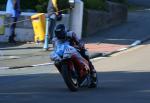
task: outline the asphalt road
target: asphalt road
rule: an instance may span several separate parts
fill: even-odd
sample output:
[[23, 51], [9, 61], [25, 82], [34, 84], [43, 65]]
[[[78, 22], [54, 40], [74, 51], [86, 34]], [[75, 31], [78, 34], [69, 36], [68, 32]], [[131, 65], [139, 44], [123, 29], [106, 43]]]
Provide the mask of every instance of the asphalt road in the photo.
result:
[[150, 67], [149, 63], [150, 59], [150, 47], [149, 42], [145, 44], [140, 46], [120, 53], [115, 54], [110, 57], [98, 60], [93, 61], [94, 64], [98, 72], [99, 81], [99, 85], [97, 89], [90, 89], [84, 88], [79, 90], [78, 92], [72, 93], [68, 90], [61, 77], [54, 66], [44, 66], [33, 68], [28, 68], [12, 70], [0, 69], [0, 103], [57, 103], [70, 103], [68, 102], [75, 103], [111, 103], [150, 103]]
[[140, 5], [150, 7], [150, 0], [128, 0], [129, 3]]

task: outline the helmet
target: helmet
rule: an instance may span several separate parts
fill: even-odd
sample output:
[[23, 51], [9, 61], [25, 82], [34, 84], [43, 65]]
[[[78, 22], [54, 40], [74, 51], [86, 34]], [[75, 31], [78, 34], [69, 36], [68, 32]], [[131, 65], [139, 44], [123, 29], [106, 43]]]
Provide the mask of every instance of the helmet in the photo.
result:
[[60, 24], [56, 26], [55, 32], [55, 36], [59, 39], [65, 39], [66, 35], [66, 29], [64, 24]]

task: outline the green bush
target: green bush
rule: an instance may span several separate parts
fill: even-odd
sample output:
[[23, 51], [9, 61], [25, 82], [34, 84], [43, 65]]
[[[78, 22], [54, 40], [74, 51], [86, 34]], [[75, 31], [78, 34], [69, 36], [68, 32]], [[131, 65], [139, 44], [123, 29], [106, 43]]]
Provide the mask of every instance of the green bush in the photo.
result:
[[[21, 11], [28, 11], [43, 12], [47, 12], [47, 8], [48, 2], [50, 0], [28, 0], [30, 1], [25, 0], [21, 0], [20, 3], [21, 7]], [[68, 0], [58, 0], [59, 5], [60, 9], [67, 8], [69, 7], [69, 4]], [[6, 6], [7, 0], [0, 0], [0, 10], [5, 10]]]
[[127, 4], [127, 0], [110, 0], [110, 1], [119, 3], [126, 4]]
[[[47, 8], [48, 0], [30, 0], [28, 1], [26, 0], [22, 0], [20, 1], [21, 11], [29, 11], [30, 10], [38, 12], [46, 12]], [[4, 10], [5, 11], [7, 0], [0, 0], [0, 10]]]
[[[32, 11], [30, 10], [37, 12], [47, 12], [47, 10], [48, 0], [22, 0], [20, 1], [21, 3], [21, 11]], [[106, 0], [81, 0], [84, 2], [85, 8], [89, 9], [100, 10], [105, 10], [106, 8]], [[69, 6], [68, 0], [58, 0], [59, 4], [59, 6], [62, 10], [64, 8], [68, 8]], [[7, 0], [0, 0], [0, 10], [5, 10], [6, 6]], [[112, 0], [115, 1], [125, 1], [123, 0]]]
[[6, 4], [7, 0], [0, 0], [0, 10], [5, 10], [6, 6]]
[[106, 8], [106, 0], [83, 0], [85, 7], [85, 8], [89, 9], [100, 10], [105, 10]]
[[58, 4], [58, 6], [60, 9], [64, 9], [69, 8], [70, 4], [69, 6], [69, 0], [57, 0]]
[[48, 0], [29, 0], [28, 2], [25, 0], [21, 0], [20, 4], [21, 2], [21, 10], [24, 11], [34, 10], [36, 12], [46, 12], [47, 8]]

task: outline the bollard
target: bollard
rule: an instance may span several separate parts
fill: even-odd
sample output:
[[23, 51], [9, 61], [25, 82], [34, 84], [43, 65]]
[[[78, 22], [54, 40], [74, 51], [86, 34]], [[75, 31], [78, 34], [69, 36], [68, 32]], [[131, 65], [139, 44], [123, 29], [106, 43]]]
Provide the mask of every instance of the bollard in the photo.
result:
[[48, 41], [49, 33], [48, 35], [49, 32], [49, 28], [48, 30], [49, 26], [49, 17], [46, 17], [46, 29], [45, 38], [44, 45], [43, 49], [47, 51], [49, 47], [48, 44], [49, 39]]
[[84, 6], [82, 1], [80, 0], [75, 0], [75, 4], [73, 9], [72, 7], [72, 10], [70, 12], [70, 26], [69, 24], [70, 30], [74, 31], [77, 35], [77, 36], [80, 40], [82, 37], [82, 30], [83, 16], [83, 10]]

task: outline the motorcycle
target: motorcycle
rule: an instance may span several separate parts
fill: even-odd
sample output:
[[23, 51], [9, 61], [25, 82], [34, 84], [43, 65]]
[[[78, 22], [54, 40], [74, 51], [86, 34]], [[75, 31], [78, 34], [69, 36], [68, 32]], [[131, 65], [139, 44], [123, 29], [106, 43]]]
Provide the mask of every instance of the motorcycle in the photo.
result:
[[[68, 42], [66, 42], [56, 46], [52, 54], [51, 53], [51, 58], [55, 63], [55, 65], [62, 76], [64, 80], [64, 81], [69, 89], [69, 90], [73, 91], [77, 91], [79, 87], [89, 87], [91, 83], [92, 80], [90, 70], [89, 62], [81, 56], [81, 55], [78, 51], [77, 49], [72, 46], [70, 46]], [[95, 83], [94, 87], [97, 87], [97, 74], [96, 76], [96, 85]]]

